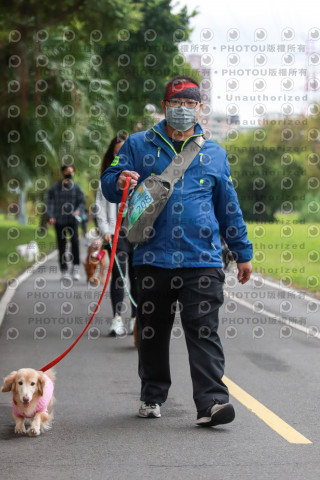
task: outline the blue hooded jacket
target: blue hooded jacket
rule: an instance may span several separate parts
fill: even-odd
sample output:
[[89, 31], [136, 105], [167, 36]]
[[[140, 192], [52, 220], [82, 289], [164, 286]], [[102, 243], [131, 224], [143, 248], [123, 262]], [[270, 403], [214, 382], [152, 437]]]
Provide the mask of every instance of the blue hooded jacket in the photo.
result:
[[[252, 259], [252, 244], [247, 237], [247, 230], [232, 181], [226, 151], [212, 140], [207, 140], [186, 171], [183, 178], [176, 183], [172, 194], [166, 205], [154, 223], [155, 235], [145, 243], [134, 247], [133, 265], [150, 265], [164, 268], [203, 267], [222, 267], [219, 230], [226, 241], [237, 263], [247, 262]], [[139, 183], [152, 174], [161, 174], [177, 153], [165, 130], [167, 120], [163, 120], [149, 130], [132, 134], [125, 142], [109, 168], [104, 171], [101, 177], [102, 192], [108, 201], [117, 203], [121, 201], [122, 191], [118, 186], [119, 175], [124, 170], [135, 171], [140, 174]], [[194, 128], [194, 136], [199, 136], [204, 133], [198, 122]], [[181, 152], [189, 140], [192, 136], [184, 142]]]

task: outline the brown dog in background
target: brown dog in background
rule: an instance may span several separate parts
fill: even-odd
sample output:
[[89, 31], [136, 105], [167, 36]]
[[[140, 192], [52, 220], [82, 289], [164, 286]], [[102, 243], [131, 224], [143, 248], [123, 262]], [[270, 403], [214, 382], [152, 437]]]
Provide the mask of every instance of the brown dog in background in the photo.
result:
[[[104, 283], [104, 272], [106, 267], [107, 259], [105, 254], [100, 261], [96, 256], [102, 247], [102, 239], [94, 239], [88, 247], [86, 262], [82, 262], [86, 271], [87, 276], [87, 280], [90, 284], [95, 285], [99, 285]], [[98, 276], [95, 276], [98, 266], [99, 268], [99, 272]]]
[[[7, 392], [12, 391], [13, 415], [15, 422], [15, 433], [20, 434], [28, 433], [29, 436], [38, 436], [42, 432], [50, 429], [53, 417], [52, 406], [54, 401], [53, 390], [54, 392], [55, 372], [51, 370], [45, 373], [29, 368], [23, 368], [19, 370], [11, 372], [4, 380], [2, 392]], [[29, 422], [29, 428], [25, 428]]]

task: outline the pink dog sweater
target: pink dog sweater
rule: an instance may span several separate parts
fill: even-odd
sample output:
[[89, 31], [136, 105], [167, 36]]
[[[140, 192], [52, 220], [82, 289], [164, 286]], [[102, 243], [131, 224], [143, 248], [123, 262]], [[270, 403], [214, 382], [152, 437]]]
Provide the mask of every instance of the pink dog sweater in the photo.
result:
[[14, 402], [14, 399], [13, 402], [13, 414], [16, 416], [27, 418], [32, 418], [36, 413], [41, 412], [47, 412], [47, 408], [52, 397], [54, 389], [54, 386], [52, 381], [45, 373], [44, 375], [46, 380], [43, 394], [38, 401], [36, 405], [36, 407], [34, 411], [31, 415], [27, 415], [23, 412], [20, 411], [17, 406]]

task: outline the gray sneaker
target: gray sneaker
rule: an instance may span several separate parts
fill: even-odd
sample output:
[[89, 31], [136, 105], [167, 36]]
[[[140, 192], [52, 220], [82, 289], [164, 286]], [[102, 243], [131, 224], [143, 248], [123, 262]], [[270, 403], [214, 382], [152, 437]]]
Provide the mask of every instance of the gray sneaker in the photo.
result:
[[68, 279], [70, 278], [70, 275], [67, 269], [65, 269], [61, 271], [61, 280]]
[[233, 421], [235, 417], [235, 413], [234, 408], [231, 403], [223, 403], [216, 400], [213, 405], [209, 407], [205, 410], [198, 412], [196, 424], [203, 427], [209, 427], [229, 423]]
[[139, 417], [144, 418], [157, 418], [161, 417], [160, 406], [159, 404], [155, 403], [150, 403], [144, 402], [141, 406], [138, 413]]
[[121, 337], [126, 336], [127, 332], [127, 331], [123, 323], [121, 316], [116, 314], [114, 318], [112, 320], [109, 332], [110, 337], [111, 336], [117, 336]]
[[79, 265], [74, 265], [73, 268], [73, 278], [75, 281], [79, 281], [80, 280]]

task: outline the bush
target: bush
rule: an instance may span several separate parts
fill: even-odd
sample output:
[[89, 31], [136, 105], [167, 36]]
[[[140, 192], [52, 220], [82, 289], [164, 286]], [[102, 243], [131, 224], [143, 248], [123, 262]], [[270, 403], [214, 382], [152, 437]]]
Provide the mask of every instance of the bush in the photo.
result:
[[320, 190], [315, 196], [309, 192], [306, 194], [305, 199], [300, 209], [299, 214], [299, 221], [309, 222], [313, 222], [320, 223]]

